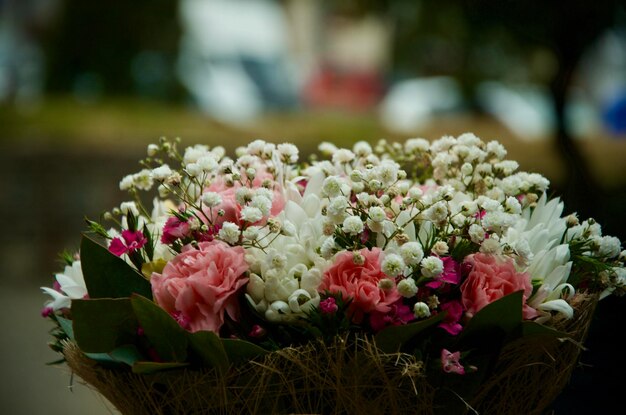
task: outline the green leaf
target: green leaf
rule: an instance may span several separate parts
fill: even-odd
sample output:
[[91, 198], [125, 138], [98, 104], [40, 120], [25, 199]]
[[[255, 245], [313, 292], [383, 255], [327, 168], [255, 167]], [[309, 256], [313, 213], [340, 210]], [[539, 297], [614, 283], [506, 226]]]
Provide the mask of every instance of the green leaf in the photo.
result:
[[185, 331], [166, 311], [150, 300], [139, 295], [133, 295], [130, 301], [135, 314], [148, 340], [162, 360], [170, 362], [184, 362], [187, 358], [187, 353], [188, 339]]
[[104, 247], [85, 235], [83, 235], [80, 249], [81, 265], [86, 285], [90, 298], [119, 298], [130, 297], [131, 294], [136, 293], [152, 300], [151, 284], [142, 275], [134, 270], [124, 261], [110, 252]]
[[59, 316], [55, 316], [61, 328], [65, 333], [68, 337], [69, 339], [74, 340], [74, 334], [71, 320]]
[[137, 335], [137, 320], [134, 315], [129, 298], [121, 299], [103, 299], [73, 300], [71, 309], [73, 318], [72, 327], [76, 342], [82, 351], [89, 353], [107, 353], [121, 345], [134, 343]]
[[270, 352], [255, 344], [243, 340], [233, 339], [221, 339], [225, 351], [231, 363], [239, 363], [247, 361], [269, 353]]
[[382, 330], [376, 334], [375, 339], [377, 347], [386, 353], [393, 353], [399, 351], [402, 347], [402, 346], [428, 328], [442, 321], [447, 313], [443, 312], [424, 320], [417, 322], [404, 325], [394, 326], [390, 326]]
[[182, 368], [188, 366], [188, 363], [172, 362], [163, 363], [155, 362], [147, 362], [143, 361], [134, 363], [132, 367], [132, 372], [139, 374], [148, 374], [166, 370]]
[[521, 290], [505, 296], [492, 303], [484, 307], [474, 316], [469, 321], [459, 336], [459, 341], [463, 341], [478, 335], [482, 332], [489, 331], [497, 331], [502, 332], [505, 336], [521, 325], [522, 319], [523, 293]]
[[199, 331], [194, 333], [189, 333], [189, 344], [191, 348], [202, 360], [204, 364], [210, 367], [214, 367], [222, 371], [227, 369], [229, 365], [229, 359], [221, 340], [215, 333], [208, 331]]
[[568, 333], [562, 332], [550, 327], [531, 321], [525, 321], [521, 323], [520, 335], [524, 337], [529, 336], [548, 336], [558, 338], [566, 338], [571, 337]]

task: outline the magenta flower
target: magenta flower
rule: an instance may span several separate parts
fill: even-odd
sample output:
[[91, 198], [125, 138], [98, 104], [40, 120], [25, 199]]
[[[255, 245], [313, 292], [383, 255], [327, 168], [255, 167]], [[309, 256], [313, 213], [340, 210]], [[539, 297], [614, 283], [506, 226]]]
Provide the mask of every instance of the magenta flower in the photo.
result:
[[185, 221], [180, 220], [177, 216], [172, 216], [167, 220], [163, 229], [163, 233], [161, 237], [161, 242], [165, 244], [170, 244], [178, 239], [182, 239], [190, 235], [190, 228], [189, 224]]
[[449, 373], [453, 373], [461, 375], [465, 375], [465, 370], [463, 366], [459, 363], [460, 357], [460, 353], [459, 351], [452, 353], [446, 349], [442, 349], [441, 354], [442, 368], [444, 372]]
[[415, 317], [410, 307], [402, 303], [402, 299], [391, 305], [391, 310], [387, 313], [383, 313], [375, 311], [370, 314], [370, 324], [373, 330], [377, 332], [389, 326], [394, 326], [403, 325], [415, 319]]
[[322, 314], [334, 314], [338, 309], [335, 298], [331, 297], [328, 298], [320, 302], [319, 307]]
[[266, 329], [265, 329], [259, 325], [255, 324], [248, 335], [253, 338], [259, 338], [263, 337], [267, 333]]
[[142, 232], [138, 231], [133, 232], [125, 229], [122, 233], [122, 238], [117, 237], [113, 238], [109, 246], [109, 251], [115, 255], [120, 256], [127, 253], [131, 253], [141, 248], [148, 242]]
[[425, 285], [430, 288], [437, 289], [441, 287], [444, 283], [454, 284], [455, 285], [459, 284], [461, 277], [461, 268], [459, 263], [455, 261], [452, 257], [443, 257], [439, 259], [441, 259], [444, 267], [443, 271], [435, 280], [430, 282]]
[[458, 323], [463, 314], [463, 309], [461, 304], [458, 300], [454, 300], [441, 304], [441, 311], [447, 311], [447, 314], [442, 323], [438, 325], [452, 335], [456, 335], [460, 333], [463, 327]]

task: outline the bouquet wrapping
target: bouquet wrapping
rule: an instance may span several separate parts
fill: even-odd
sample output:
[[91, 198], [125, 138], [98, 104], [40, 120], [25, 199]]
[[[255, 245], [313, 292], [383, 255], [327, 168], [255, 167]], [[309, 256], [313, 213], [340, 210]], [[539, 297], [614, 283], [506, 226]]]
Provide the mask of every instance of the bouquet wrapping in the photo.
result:
[[59, 351], [72, 370], [103, 394], [123, 413], [430, 413], [541, 413], [564, 387], [576, 363], [597, 301], [611, 294], [622, 295], [626, 284], [625, 253], [618, 238], [602, 235], [601, 226], [592, 219], [580, 220], [575, 213], [565, 215], [562, 201], [547, 196], [549, 181], [538, 174], [521, 172], [498, 141], [485, 142], [471, 133], [430, 141], [417, 138], [401, 142], [357, 143], [349, 149], [322, 142], [319, 154], [300, 162], [297, 146], [256, 140], [227, 157], [224, 148], [196, 145], [179, 152], [180, 140], [164, 140], [149, 146], [140, 171], [122, 178], [120, 185], [132, 198], [89, 224], [78, 253], [65, 254], [66, 267], [44, 291], [51, 296], [42, 313], [54, 322], [52, 349]]

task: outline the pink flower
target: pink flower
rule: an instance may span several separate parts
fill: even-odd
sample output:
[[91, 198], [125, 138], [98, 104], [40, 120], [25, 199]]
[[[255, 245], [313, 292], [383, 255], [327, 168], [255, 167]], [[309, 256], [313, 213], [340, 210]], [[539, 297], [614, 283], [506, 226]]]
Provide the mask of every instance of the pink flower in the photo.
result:
[[455, 300], [453, 300], [442, 304], [440, 308], [442, 311], [446, 311], [447, 314], [442, 323], [438, 325], [452, 335], [457, 335], [462, 331], [462, 327], [459, 323], [463, 313], [463, 309], [461, 303]]
[[170, 244], [178, 239], [182, 239], [186, 237], [190, 236], [190, 228], [189, 224], [185, 221], [180, 220], [177, 216], [171, 216], [166, 222], [164, 226], [163, 231], [161, 238], [161, 242], [165, 244]]
[[204, 330], [212, 331], [217, 333], [223, 324], [225, 311], [235, 321], [238, 317], [238, 305], [237, 292], [249, 279], [244, 275], [248, 268], [244, 258], [244, 250], [241, 246], [232, 247], [220, 241], [210, 242], [200, 242], [197, 249], [189, 245], [185, 246], [180, 254], [167, 264], [161, 274], [153, 273], [151, 279], [152, 291], [156, 302], [177, 319], [181, 325], [193, 332]]
[[341, 252], [335, 258], [335, 262], [324, 274], [319, 290], [321, 292], [341, 293], [343, 300], [351, 299], [348, 312], [355, 323], [361, 323], [365, 313], [376, 311], [387, 314], [391, 309], [391, 304], [402, 298], [395, 288], [386, 291], [379, 287], [379, 282], [387, 277], [381, 270], [379, 259], [381, 251], [378, 247], [371, 250], [363, 249], [359, 251], [365, 260], [362, 265], [354, 264], [354, 252]]
[[334, 314], [338, 309], [335, 298], [331, 297], [328, 298], [320, 302], [319, 307], [322, 314]]
[[125, 229], [122, 233], [122, 240], [118, 237], [113, 238], [109, 246], [109, 251], [115, 255], [120, 256], [126, 253], [131, 253], [137, 250], [142, 248], [147, 242], [147, 240], [141, 231], [137, 231], [133, 232]]
[[457, 285], [460, 281], [461, 277], [461, 273], [460, 266], [452, 257], [441, 257], [444, 266], [443, 273], [437, 277], [434, 281], [427, 283], [426, 286], [435, 289], [439, 288], [445, 283]]
[[462, 295], [462, 303], [468, 317], [472, 317], [485, 306], [507, 295], [523, 289], [523, 319], [532, 319], [538, 315], [537, 311], [525, 303], [532, 293], [532, 289], [529, 274], [517, 272], [511, 258], [506, 260], [494, 255], [478, 253], [470, 256], [466, 259], [473, 266], [467, 278], [460, 287]]
[[444, 372], [449, 373], [453, 373], [461, 375], [465, 375], [465, 370], [463, 366], [459, 363], [460, 357], [460, 353], [459, 351], [452, 353], [446, 349], [442, 349], [441, 354], [442, 368]]
[[383, 313], [375, 311], [370, 314], [370, 324], [373, 330], [377, 332], [391, 325], [395, 326], [407, 324], [409, 322], [415, 319], [414, 313], [412, 311], [408, 306], [402, 303], [402, 299], [391, 305], [391, 310], [387, 313]]
[[253, 338], [260, 338], [264, 336], [267, 332], [267, 330], [260, 326], [255, 324], [248, 335]]

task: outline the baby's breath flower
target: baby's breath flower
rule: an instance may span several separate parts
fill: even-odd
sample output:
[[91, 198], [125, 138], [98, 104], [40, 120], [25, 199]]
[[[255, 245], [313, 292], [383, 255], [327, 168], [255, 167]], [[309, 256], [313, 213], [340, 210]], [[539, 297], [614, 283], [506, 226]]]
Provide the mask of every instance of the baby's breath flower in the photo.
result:
[[400, 248], [400, 254], [406, 264], [410, 266], [416, 266], [422, 261], [424, 253], [421, 244], [418, 242], [413, 241], [403, 244]]
[[446, 242], [444, 241], [437, 241], [431, 250], [431, 252], [435, 254], [440, 256], [444, 255], [448, 253], [449, 248]]
[[384, 291], [388, 291], [392, 289], [395, 285], [394, 281], [392, 279], [386, 278], [384, 278], [380, 280], [378, 284], [378, 287]]
[[357, 216], [348, 216], [343, 222], [342, 226], [342, 230], [346, 233], [354, 235], [361, 233], [364, 229], [364, 225], [361, 219]]
[[257, 226], [248, 226], [243, 232], [243, 237], [248, 240], [250, 241], [254, 241], [258, 239], [260, 231], [260, 228]]
[[135, 202], [131, 201], [126, 201], [128, 202], [122, 202], [120, 206], [120, 210], [124, 215], [128, 215], [131, 214], [136, 217], [139, 216], [139, 211]]
[[149, 144], [147, 147], [147, 154], [149, 157], [153, 157], [157, 154], [159, 150], [159, 146], [155, 144]]
[[333, 164], [334, 163], [339, 164], [343, 164], [351, 162], [355, 158], [355, 154], [351, 151], [346, 149], [340, 149], [336, 151], [335, 151], [332, 157]]
[[201, 196], [201, 200], [204, 205], [210, 208], [216, 207], [222, 203], [222, 199], [220, 195], [214, 192], [206, 192]]
[[241, 219], [245, 221], [250, 223], [254, 223], [262, 219], [263, 217], [261, 210], [255, 207], [249, 206], [245, 206], [241, 211]]
[[431, 313], [429, 308], [427, 304], [423, 302], [416, 302], [413, 308], [413, 312], [415, 316], [416, 317], [422, 319], [420, 318], [425, 318], [430, 317]]
[[418, 288], [413, 278], [409, 277], [400, 281], [397, 285], [397, 290], [400, 295], [406, 298], [410, 298], [415, 296], [418, 292]]
[[387, 254], [383, 260], [381, 266], [382, 271], [387, 275], [391, 277], [395, 277], [399, 275], [403, 274], [406, 267], [403, 260], [399, 255], [395, 254]]
[[223, 223], [218, 235], [221, 239], [230, 244], [236, 244], [239, 240], [240, 230], [238, 226], [234, 223], [227, 221]]
[[375, 222], [379, 223], [386, 219], [387, 219], [386, 213], [385, 213], [384, 209], [378, 206], [373, 206], [368, 210], [368, 214], [371, 220]]
[[424, 276], [428, 278], [433, 278], [439, 275], [443, 272], [443, 263], [441, 259], [437, 257], [433, 256], [428, 256], [430, 257], [424, 258], [421, 262], [421, 271]]
[[164, 181], [168, 179], [172, 176], [173, 173], [171, 169], [167, 164], [164, 164], [152, 170], [151, 174], [153, 179], [159, 181]]

